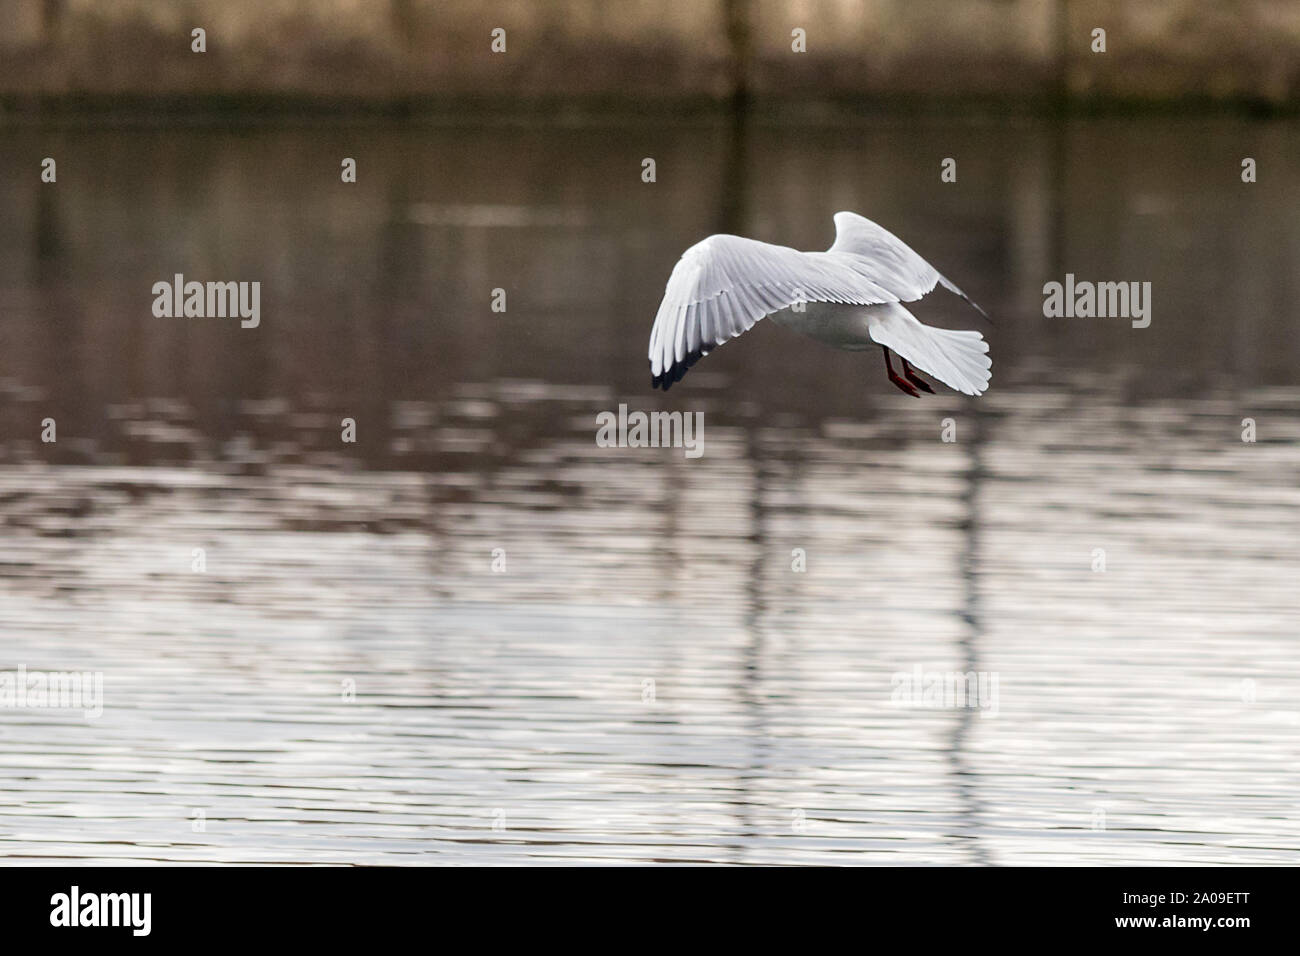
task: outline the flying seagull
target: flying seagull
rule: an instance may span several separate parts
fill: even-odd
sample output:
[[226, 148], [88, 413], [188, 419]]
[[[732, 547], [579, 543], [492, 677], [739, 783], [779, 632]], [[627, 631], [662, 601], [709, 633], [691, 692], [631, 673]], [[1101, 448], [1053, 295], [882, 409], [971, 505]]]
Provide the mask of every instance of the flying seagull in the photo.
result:
[[[988, 317], [980, 307], [891, 232], [858, 214], [844, 211], [835, 214], [836, 240], [827, 252], [806, 252], [731, 235], [712, 235], [686, 250], [672, 272], [650, 336], [649, 353], [653, 386], [669, 390], [703, 355], [754, 326], [764, 316], [838, 349], [865, 350], [878, 343], [882, 348], [889, 380], [909, 395], [920, 398], [918, 389], [933, 394], [931, 386], [917, 375], [912, 366], [965, 394], [980, 395], [990, 379], [989, 345], [977, 330], [950, 331], [921, 324], [901, 303], [918, 300], [941, 284]], [[891, 350], [902, 360], [902, 376], [893, 369]]]

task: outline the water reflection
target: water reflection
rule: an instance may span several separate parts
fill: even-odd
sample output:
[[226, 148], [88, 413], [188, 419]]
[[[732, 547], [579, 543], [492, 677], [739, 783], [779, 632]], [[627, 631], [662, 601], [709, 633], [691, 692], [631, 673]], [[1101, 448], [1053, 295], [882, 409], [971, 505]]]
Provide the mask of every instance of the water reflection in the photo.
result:
[[[968, 124], [895, 120], [845, 128], [704, 122], [683, 126], [14, 131], [0, 143], [0, 163], [12, 170], [58, 155], [59, 183], [0, 182], [0, 593], [0, 668], [103, 670], [107, 710], [96, 724], [60, 711], [0, 710], [0, 854], [22, 859], [416, 862], [629, 861], [991, 863], [1284, 862], [1300, 847], [1290, 804], [1300, 781], [1296, 577], [1300, 399], [1294, 307], [1300, 244], [1290, 183], [1300, 181], [1296, 128], [1220, 120]], [[874, 360], [826, 351], [763, 325], [706, 359], [668, 396], [650, 392], [643, 352], [653, 310], [677, 253], [718, 228], [808, 248], [829, 246], [831, 213], [854, 208], [892, 227], [993, 312], [994, 390], [977, 403], [948, 393], [916, 403], [886, 386]], [[1065, 276], [1153, 281], [1153, 324], [1041, 318], [1041, 284]], [[180, 272], [198, 279], [262, 281], [263, 324], [153, 318], [151, 284]], [[705, 412], [705, 454], [595, 446], [595, 414], [619, 405]], [[891, 675], [914, 667], [1001, 675], [998, 715], [892, 705]], [[970, 321], [952, 300], [917, 310], [936, 322]], [[1271, 173], [1249, 187], [1236, 175], [1243, 150]], [[338, 182], [341, 157], [358, 157], [358, 183]], [[958, 184], [940, 183], [939, 161], [958, 157]], [[644, 156], [657, 158], [658, 183], [640, 182]], [[357, 420], [357, 444], [340, 442], [342, 418]], [[42, 419], [57, 420], [57, 444], [40, 442]], [[1247, 416], [1261, 440], [1240, 441]]]

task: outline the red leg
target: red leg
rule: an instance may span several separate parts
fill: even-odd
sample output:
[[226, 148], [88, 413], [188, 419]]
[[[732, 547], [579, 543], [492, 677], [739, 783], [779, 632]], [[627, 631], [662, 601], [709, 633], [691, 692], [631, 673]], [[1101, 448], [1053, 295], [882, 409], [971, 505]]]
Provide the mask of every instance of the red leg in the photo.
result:
[[893, 369], [888, 348], [882, 345], [882, 349], [888, 376], [890, 381], [903, 391], [913, 397], [920, 398], [919, 394], [911, 384], [898, 376]]
[[906, 359], [903, 359], [903, 374], [906, 379], [921, 390], [931, 394], [935, 394], [933, 388], [916, 374]]

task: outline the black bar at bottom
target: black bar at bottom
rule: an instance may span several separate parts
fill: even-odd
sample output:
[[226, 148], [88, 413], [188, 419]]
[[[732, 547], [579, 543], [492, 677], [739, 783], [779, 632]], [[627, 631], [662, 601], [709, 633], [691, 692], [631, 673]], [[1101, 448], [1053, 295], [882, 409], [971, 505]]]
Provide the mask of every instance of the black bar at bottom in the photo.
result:
[[0, 867], [6, 949], [26, 940], [96, 942], [114, 937], [118, 943], [290, 943], [294, 945], [364, 943], [407, 935], [473, 932], [475, 941], [496, 942], [513, 937], [533, 946], [550, 939], [622, 945], [619, 940], [694, 942], [715, 938], [732, 946], [747, 934], [762, 940], [774, 925], [821, 934], [833, 930], [865, 943], [888, 931], [938, 942], [1120, 940], [1185, 942], [1194, 936], [1226, 946], [1286, 932], [1295, 875], [1285, 868], [1129, 869], [1006, 868], [974, 869], [860, 868], [768, 871], [747, 867], [728, 873], [698, 868], [565, 869], [541, 873], [531, 869], [216, 867], [168, 868], [8, 867]]

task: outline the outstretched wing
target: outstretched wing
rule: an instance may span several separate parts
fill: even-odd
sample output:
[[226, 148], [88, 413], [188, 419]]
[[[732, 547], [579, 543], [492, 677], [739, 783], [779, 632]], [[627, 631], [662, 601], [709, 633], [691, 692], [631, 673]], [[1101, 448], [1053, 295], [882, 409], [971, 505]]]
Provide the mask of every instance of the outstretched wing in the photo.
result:
[[895, 235], [872, 221], [852, 212], [842, 211], [835, 214], [836, 240], [828, 252], [833, 253], [846, 253], [863, 258], [869, 265], [871, 273], [883, 287], [896, 295], [900, 301], [915, 301], [932, 291], [937, 283], [964, 299], [987, 318], [982, 308]]
[[687, 249], [671, 274], [651, 333], [648, 353], [654, 387], [670, 388], [701, 357], [724, 342], [750, 329], [760, 318], [802, 302], [830, 302], [863, 306], [898, 301], [899, 297], [874, 278], [871, 264], [864, 258], [798, 250], [729, 235], [714, 235]]

